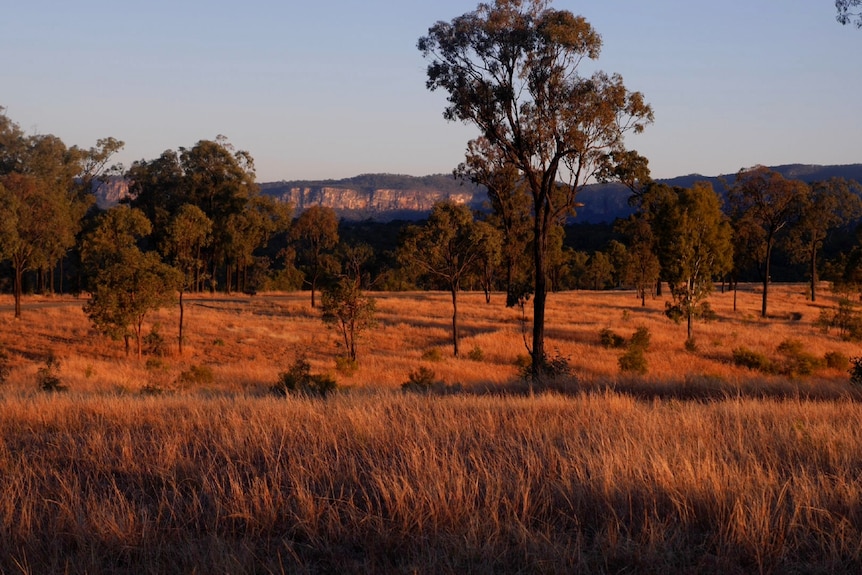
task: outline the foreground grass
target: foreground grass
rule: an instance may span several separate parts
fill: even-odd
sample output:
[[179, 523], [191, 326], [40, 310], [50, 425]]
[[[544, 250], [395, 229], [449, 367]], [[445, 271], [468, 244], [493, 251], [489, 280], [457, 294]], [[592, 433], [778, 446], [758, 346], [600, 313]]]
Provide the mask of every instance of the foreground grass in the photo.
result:
[[853, 403], [731, 399], [710, 402], [642, 401], [608, 392], [573, 396], [499, 397], [439, 397], [355, 392], [325, 401], [300, 399], [159, 397], [5, 394], [0, 413], [0, 572], [48, 573], [271, 572], [582, 572], [800, 573], [857, 572], [862, 568], [862, 435], [859, 407]]

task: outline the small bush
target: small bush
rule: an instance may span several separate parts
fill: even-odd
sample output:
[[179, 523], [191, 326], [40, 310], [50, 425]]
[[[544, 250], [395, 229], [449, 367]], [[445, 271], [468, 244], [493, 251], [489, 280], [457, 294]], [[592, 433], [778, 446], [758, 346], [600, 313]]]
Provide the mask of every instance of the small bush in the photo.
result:
[[8, 353], [4, 350], [0, 348], [0, 384], [5, 383], [11, 373], [10, 360]]
[[357, 372], [359, 366], [357, 361], [345, 356], [340, 356], [335, 359], [336, 370], [340, 373], [346, 376], [351, 376]]
[[626, 344], [625, 338], [615, 333], [609, 328], [603, 328], [600, 333], [600, 337], [601, 345], [607, 349], [616, 348], [623, 348]]
[[145, 353], [161, 357], [169, 355], [169, 347], [165, 339], [160, 332], [160, 325], [156, 322], [152, 327], [149, 333], [145, 336], [143, 341], [144, 345]]
[[468, 357], [470, 360], [480, 362], [484, 360], [484, 353], [482, 349], [477, 345], [475, 345], [468, 354]]
[[632, 336], [629, 343], [629, 348], [637, 348], [643, 351], [648, 351], [651, 339], [651, 334], [648, 328], [644, 326], [640, 326]]
[[521, 354], [516, 357], [514, 364], [518, 369], [520, 374], [521, 373], [529, 372], [532, 363], [532, 359], [529, 355]]
[[851, 367], [849, 371], [850, 376], [850, 380], [853, 384], [857, 385], [862, 386], [862, 356], [858, 357], [854, 357], [850, 359]]
[[434, 347], [427, 350], [422, 354], [421, 359], [426, 361], [437, 362], [443, 361], [444, 358], [442, 353], [439, 348]]
[[291, 394], [295, 394], [311, 396], [326, 397], [337, 389], [337, 383], [331, 376], [320, 374], [312, 374], [309, 362], [304, 358], [297, 358], [288, 370], [280, 374], [278, 382], [270, 390], [277, 395], [284, 396]]
[[214, 375], [212, 370], [209, 366], [203, 365], [192, 365], [188, 370], [182, 371], [178, 377], [178, 382], [184, 384], [206, 384], [214, 382]]
[[214, 340], [212, 345], [215, 347], [224, 347], [225, 343], [223, 339], [219, 338], [218, 338]]
[[799, 340], [788, 339], [782, 342], [776, 350], [785, 358], [781, 368], [782, 373], [793, 376], [798, 375], [809, 375], [822, 365], [820, 359], [813, 355], [805, 351], [804, 344]]
[[[561, 380], [574, 379], [575, 375], [570, 365], [570, 361], [569, 357], [563, 355], [556, 349], [554, 356], [545, 355], [544, 368], [540, 378], [542, 383], [547, 383]], [[532, 368], [532, 360], [530, 356], [526, 356], [527, 360], [519, 365], [522, 378], [528, 380], [533, 379]]]
[[733, 350], [733, 363], [738, 366], [767, 373], [772, 373], [775, 371], [773, 362], [763, 354], [743, 347], [740, 347]]
[[63, 385], [59, 376], [60, 362], [54, 355], [50, 355], [46, 358], [45, 365], [37, 369], [37, 380], [40, 390], [47, 392], [61, 392], [67, 390], [67, 386]]
[[436, 378], [435, 372], [431, 369], [425, 366], [421, 366], [408, 374], [408, 380], [401, 385], [401, 388], [406, 391], [410, 391], [427, 393], [436, 385], [440, 383]]
[[826, 353], [824, 356], [824, 362], [827, 367], [831, 369], [835, 369], [845, 371], [850, 368], [850, 360], [848, 356], [838, 351], [832, 351]]
[[695, 338], [688, 338], [685, 342], [684, 347], [687, 352], [691, 353], [695, 353], [699, 350]]
[[636, 346], [630, 346], [628, 349], [618, 360], [619, 367], [622, 372], [629, 372], [641, 374], [645, 374], [648, 372], [647, 363], [644, 353], [644, 348]]

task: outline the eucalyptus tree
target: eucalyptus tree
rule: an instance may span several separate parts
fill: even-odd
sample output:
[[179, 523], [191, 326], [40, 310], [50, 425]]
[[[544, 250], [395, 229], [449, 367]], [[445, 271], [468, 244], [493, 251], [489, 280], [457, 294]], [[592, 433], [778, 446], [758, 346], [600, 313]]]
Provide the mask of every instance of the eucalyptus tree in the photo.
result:
[[337, 272], [338, 262], [334, 255], [334, 251], [339, 242], [338, 229], [338, 219], [333, 209], [325, 206], [310, 206], [297, 219], [291, 230], [291, 237], [296, 247], [297, 260], [300, 268], [305, 274], [305, 282], [311, 288], [311, 307], [316, 307], [315, 293], [320, 283], [327, 275]]
[[763, 286], [761, 316], [766, 319], [773, 249], [783, 233], [787, 231], [800, 216], [809, 190], [806, 183], [796, 180], [788, 180], [778, 173], [761, 166], [750, 170], [742, 170], [737, 174], [735, 183], [729, 190], [729, 199], [734, 217], [738, 220], [747, 220], [749, 224], [761, 230], [762, 248], [758, 250], [762, 255], [761, 265]]
[[458, 298], [462, 282], [472, 273], [481, 256], [482, 244], [480, 236], [482, 230], [477, 227], [472, 213], [467, 206], [449, 201], [435, 203], [427, 222], [422, 226], [411, 225], [406, 229], [399, 249], [398, 258], [403, 265], [413, 267], [432, 282], [438, 284], [448, 290], [451, 296], [453, 310], [452, 325], [453, 354], [457, 357], [459, 353]]
[[431, 61], [427, 68], [427, 87], [431, 90], [441, 89], [448, 94], [444, 118], [477, 126], [481, 136], [519, 171], [531, 204], [534, 278], [532, 354], [532, 374], [536, 379], [544, 373], [546, 364], [544, 341], [548, 273], [547, 250], [551, 230], [573, 211], [577, 193], [592, 178], [612, 173], [615, 158], [625, 151], [624, 136], [627, 132], [640, 132], [652, 119], [652, 111], [640, 93], [627, 91], [620, 76], [596, 71], [586, 77], [582, 72], [584, 61], [598, 59], [602, 38], [583, 17], [550, 8], [548, 0], [494, 0], [450, 21], [438, 21], [418, 42], [418, 50]]
[[203, 258], [203, 250], [211, 243], [212, 233], [212, 222], [200, 208], [191, 204], [184, 204], [168, 224], [167, 233], [162, 245], [162, 250], [167, 259], [180, 274], [179, 297], [178, 347], [180, 355], [183, 355], [184, 332], [184, 293], [200, 285], [206, 264]]
[[860, 184], [835, 177], [830, 180], [811, 184], [809, 193], [803, 196], [798, 220], [788, 235], [788, 249], [794, 260], [807, 264], [811, 301], [816, 301], [816, 288], [818, 277], [817, 258], [830, 232], [862, 216], [862, 200], [860, 200]]
[[130, 350], [130, 338], [135, 337], [138, 358], [142, 357], [143, 323], [147, 314], [171, 303], [182, 283], [181, 273], [162, 261], [158, 253], [154, 251], [142, 251], [137, 244], [151, 232], [151, 224], [141, 211], [122, 205], [111, 209], [100, 216], [97, 228], [85, 238], [82, 253], [83, 262], [87, 269], [90, 298], [84, 306], [84, 312], [99, 331], [115, 339], [123, 339], [127, 356]]
[[692, 338], [693, 319], [699, 314], [702, 303], [713, 289], [713, 278], [726, 273], [732, 268], [732, 230], [729, 220], [722, 210], [720, 198], [709, 183], [700, 182], [694, 184], [692, 188], [674, 188], [661, 184], [653, 185], [645, 192], [643, 208], [651, 211], [650, 221], [657, 241], [657, 251], [662, 271], [662, 277], [667, 281], [674, 303], [667, 309], [669, 317], [686, 319], [688, 340]]

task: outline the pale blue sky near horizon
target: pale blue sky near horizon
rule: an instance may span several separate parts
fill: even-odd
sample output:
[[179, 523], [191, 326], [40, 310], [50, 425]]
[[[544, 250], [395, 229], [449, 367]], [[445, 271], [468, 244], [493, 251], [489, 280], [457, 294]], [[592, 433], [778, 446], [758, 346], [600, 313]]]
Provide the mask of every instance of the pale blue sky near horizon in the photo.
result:
[[[0, 107], [28, 133], [54, 133], [70, 145], [92, 146], [98, 137], [113, 136], [127, 143], [118, 159], [126, 164], [222, 134], [254, 157], [259, 181], [338, 178], [381, 172], [419, 176], [449, 172], [462, 160], [467, 141], [476, 135], [475, 128], [444, 121], [445, 93], [425, 90], [425, 62], [415, 42], [438, 20], [448, 20], [476, 8], [476, 0], [334, 0], [330, 2], [187, 0], [141, 2], [30, 0], [4, 3], [0, 25]], [[649, 159], [653, 175], [658, 178], [697, 173], [714, 177], [757, 164], [862, 164], [862, 115], [860, 111], [862, 30], [837, 24], [832, 0], [727, 0], [723, 2], [600, 0], [555, 0], [553, 7], [583, 15], [603, 37], [603, 52], [593, 67], [622, 75], [628, 89], [642, 92], [655, 111], [655, 123], [627, 142]]]

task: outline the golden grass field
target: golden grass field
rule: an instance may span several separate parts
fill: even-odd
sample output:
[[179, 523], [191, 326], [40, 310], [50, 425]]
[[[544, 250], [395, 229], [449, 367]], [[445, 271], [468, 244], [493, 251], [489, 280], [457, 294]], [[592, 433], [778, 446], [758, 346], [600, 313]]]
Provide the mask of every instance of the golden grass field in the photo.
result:
[[[335, 370], [338, 336], [323, 326], [306, 293], [189, 297], [185, 357], [171, 353], [155, 361], [124, 356], [122, 344], [95, 335], [74, 298], [25, 298], [22, 320], [14, 320], [7, 300], [0, 300], [0, 346], [8, 352], [11, 371], [0, 393], [0, 573], [324, 573], [335, 572], [470, 573], [842, 573], [862, 570], [862, 408], [846, 370], [821, 368], [809, 376], [768, 375], [732, 365], [733, 348], [745, 347], [775, 358], [780, 342], [796, 338], [812, 355], [859, 355], [859, 346], [817, 329], [820, 309], [835, 305], [835, 297], [824, 289], [815, 304], [806, 299], [804, 285], [772, 287], [769, 320], [760, 320], [757, 288], [742, 289], [734, 313], [732, 292], [711, 296], [717, 320], [695, 324], [696, 352], [685, 349], [685, 327], [665, 319], [662, 299], [649, 300], [644, 310], [631, 292], [577, 292], [549, 295], [546, 348], [568, 358], [577, 378], [553, 383], [553, 390], [527, 395], [514, 363], [525, 353], [518, 310], [506, 309], [499, 294], [489, 307], [479, 293], [460, 296], [463, 352], [481, 347], [483, 360], [451, 359], [449, 295], [438, 293], [378, 293], [379, 325], [359, 343], [359, 370], [348, 376]], [[280, 373], [302, 355], [315, 371], [332, 374], [344, 390], [325, 400], [274, 396], [267, 392]], [[620, 374], [617, 361], [622, 351], [602, 348], [598, 334], [604, 327], [628, 338], [641, 325], [651, 330], [647, 375]], [[422, 364], [460, 393], [439, 396], [402, 393], [399, 385]], [[51, 353], [59, 359], [64, 393], [39, 392], [36, 373]], [[175, 334], [177, 312], [165, 309], [152, 317], [167, 341]], [[213, 381], [188, 382], [180, 376], [194, 366], [209, 366]], [[423, 359], [436, 347], [442, 360]]]

